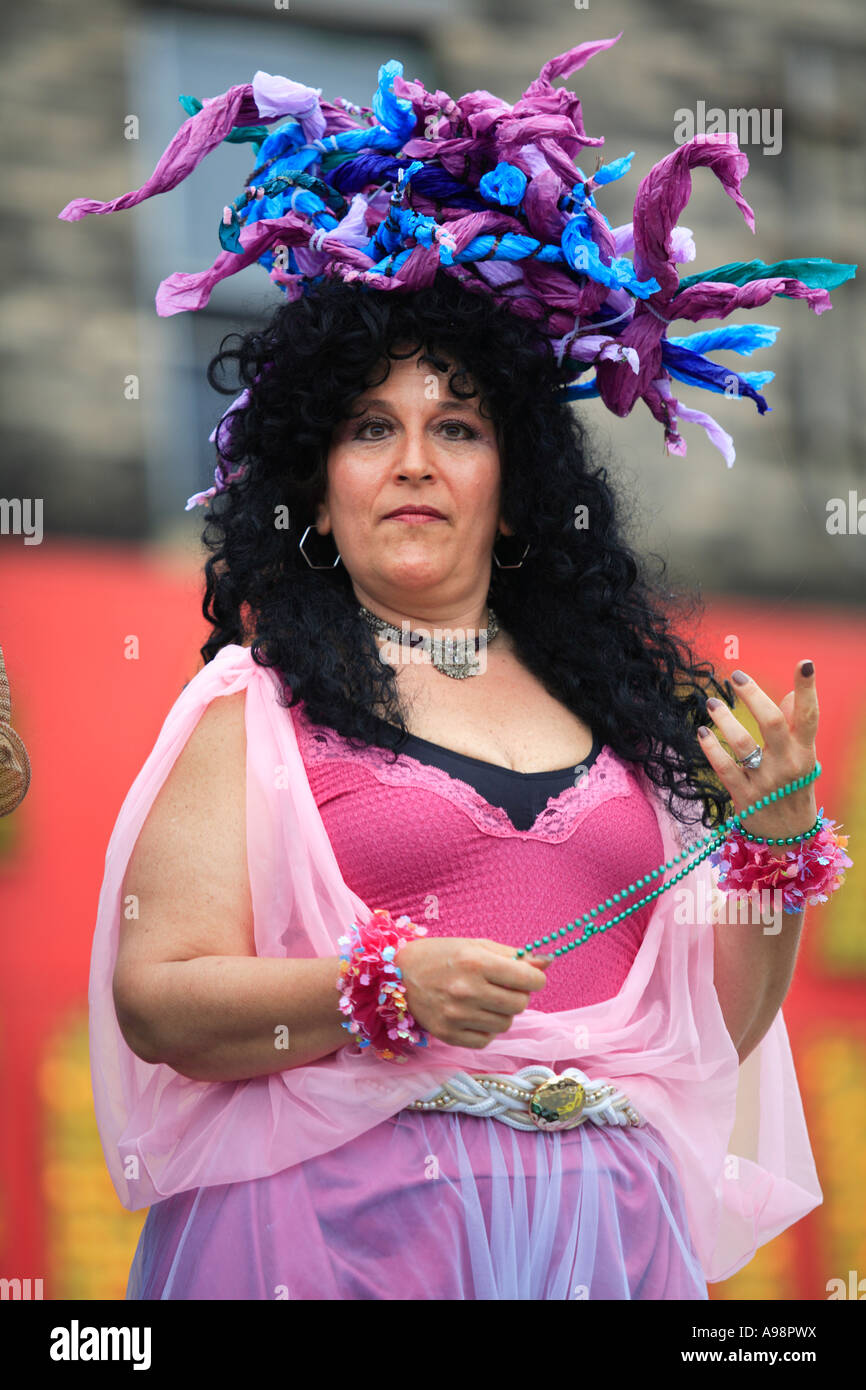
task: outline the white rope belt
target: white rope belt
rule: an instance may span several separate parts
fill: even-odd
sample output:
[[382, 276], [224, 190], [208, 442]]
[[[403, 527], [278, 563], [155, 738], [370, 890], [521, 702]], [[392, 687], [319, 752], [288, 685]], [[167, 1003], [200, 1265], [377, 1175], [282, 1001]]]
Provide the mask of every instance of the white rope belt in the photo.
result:
[[589, 1120], [598, 1125], [642, 1126], [645, 1122], [623, 1093], [611, 1083], [592, 1080], [577, 1068], [566, 1068], [559, 1074], [543, 1065], [530, 1065], [513, 1074], [472, 1074], [457, 1072], [440, 1088], [404, 1107], [411, 1110], [460, 1112], [479, 1117], [495, 1119], [517, 1129], [550, 1131], [573, 1128]]

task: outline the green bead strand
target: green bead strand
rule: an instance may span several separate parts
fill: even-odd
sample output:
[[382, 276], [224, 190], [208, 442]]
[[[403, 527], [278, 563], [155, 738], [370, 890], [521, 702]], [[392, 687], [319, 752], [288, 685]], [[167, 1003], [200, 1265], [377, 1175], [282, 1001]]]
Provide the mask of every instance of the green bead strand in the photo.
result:
[[822, 827], [822, 818], [820, 814], [811, 828], [801, 834], [785, 837], [761, 837], [753, 834], [742, 827], [737, 827], [745, 839], [755, 843], [771, 845], [791, 845], [805, 841], [813, 837], [819, 833]]
[[[811, 772], [780, 788], [727, 819], [719, 828], [706, 834], [657, 868], [606, 899], [574, 921], [533, 943], [527, 943], [516, 951], [516, 959], [576, 929], [578, 922], [585, 927], [584, 934], [557, 948], [550, 953], [554, 957], [562, 956], [609, 927], [624, 919], [657, 898], [700, 864], [727, 836], [732, 830], [757, 843], [786, 844], [799, 842], [817, 834], [821, 827], [821, 817], [809, 831], [799, 836], [764, 840], [745, 831], [741, 823], [743, 819], [775, 801], [811, 784], [822, 772], [821, 764], [817, 761]], [[604, 923], [592, 921], [598, 915], [659, 877], [675, 863], [682, 862], [693, 854], [697, 857], [664, 882]]]

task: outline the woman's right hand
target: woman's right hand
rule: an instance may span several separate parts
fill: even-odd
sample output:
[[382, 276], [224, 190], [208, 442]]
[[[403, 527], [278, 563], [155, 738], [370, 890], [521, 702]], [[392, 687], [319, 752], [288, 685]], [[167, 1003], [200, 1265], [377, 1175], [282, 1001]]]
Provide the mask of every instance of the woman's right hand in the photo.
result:
[[402, 972], [408, 1008], [418, 1025], [431, 1035], [449, 1045], [477, 1049], [486, 1047], [496, 1036], [509, 1030], [514, 1017], [528, 1007], [532, 993], [546, 986], [545, 969], [554, 957], [539, 955], [515, 958], [515, 947], [487, 939], [427, 937], [408, 942], [400, 948], [394, 960]]

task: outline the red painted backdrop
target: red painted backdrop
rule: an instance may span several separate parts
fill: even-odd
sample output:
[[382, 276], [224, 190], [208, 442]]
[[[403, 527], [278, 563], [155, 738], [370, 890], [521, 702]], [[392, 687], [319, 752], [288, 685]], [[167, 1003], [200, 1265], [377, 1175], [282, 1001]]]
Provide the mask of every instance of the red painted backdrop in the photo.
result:
[[[13, 720], [29, 748], [33, 783], [19, 810], [0, 824], [0, 1011], [0, 1276], [45, 1277], [45, 1296], [119, 1297], [143, 1213], [124, 1213], [109, 1185], [95, 1138], [86, 1068], [84, 1022], [91, 936], [108, 839], [123, 797], [152, 746], [169, 707], [201, 663], [197, 652], [205, 636], [197, 561], [134, 548], [50, 541], [38, 547], [9, 546], [0, 564], [0, 636], [12, 688]], [[821, 708], [819, 802], [853, 834], [866, 770], [862, 693], [866, 676], [866, 620], [844, 612], [781, 601], [763, 604], [709, 598], [698, 650], [725, 673], [739, 664], [777, 700], [792, 687], [794, 662], [805, 656], [815, 660]], [[866, 980], [863, 951], [844, 924], [829, 955], [826, 937], [833, 904], [810, 910], [795, 981], [784, 1008], [821, 1175], [836, 1184], [841, 1154], [862, 1166], [866, 1153], [862, 1103], [843, 1093], [827, 1108], [818, 1060], [841, 1049], [861, 1094], [866, 1060]], [[713, 1296], [822, 1298], [827, 1278], [848, 1272], [837, 1265], [858, 1257], [866, 1274], [861, 1212], [834, 1218], [826, 1203], [773, 1244], [786, 1251], [784, 1262], [765, 1251], [761, 1279], [713, 1287]], [[855, 866], [839, 899], [850, 894], [845, 923], [860, 920], [850, 905], [861, 892]], [[818, 1044], [831, 1048], [809, 1064], [809, 1048]], [[138, 658], [125, 657], [130, 637], [138, 640]], [[849, 848], [857, 866], [863, 853], [853, 838]], [[724, 653], [732, 635], [739, 645], [731, 660]], [[853, 1222], [857, 1246], [841, 1237]]]

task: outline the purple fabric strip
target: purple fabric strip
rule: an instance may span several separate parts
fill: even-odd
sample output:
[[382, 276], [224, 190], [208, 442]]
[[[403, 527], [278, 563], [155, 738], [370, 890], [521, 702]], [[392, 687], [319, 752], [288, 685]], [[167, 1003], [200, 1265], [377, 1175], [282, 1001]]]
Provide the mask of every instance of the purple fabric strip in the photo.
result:
[[82, 198], [73, 199], [59, 214], [59, 219], [74, 222], [90, 214], [105, 214], [135, 206], [151, 196], [171, 190], [187, 177], [208, 153], [221, 143], [235, 125], [249, 123], [251, 108], [254, 113], [253, 120], [258, 120], [258, 113], [252, 101], [252, 88], [249, 83], [231, 87], [225, 94], [204, 101], [202, 109], [182, 124], [161, 157], [153, 173], [142, 187], [106, 202]]
[[[635, 273], [642, 279], [654, 276], [662, 288], [646, 301], [637, 301], [633, 318], [619, 337], [625, 346], [636, 348], [641, 366], [636, 378], [623, 363], [601, 362], [597, 372], [597, 383], [603, 403], [618, 416], [628, 415], [639, 397], [643, 397], [657, 418], [663, 421], [668, 413], [664, 403], [650, 384], [658, 378], [666, 379], [661, 357], [661, 341], [670, 318], [684, 316], [683, 305], [687, 292], [677, 298], [675, 310], [670, 304], [680, 282], [675, 259], [683, 248], [679, 238], [675, 247], [673, 229], [691, 194], [691, 168], [708, 166], [740, 209], [749, 228], [754, 231], [754, 213], [740, 193], [740, 184], [748, 169], [748, 159], [739, 149], [735, 133], [729, 133], [695, 137], [659, 162], [640, 183], [635, 200], [633, 222]], [[741, 306], [736, 299], [737, 286], [727, 287], [736, 292], [729, 299], [730, 308]], [[707, 312], [723, 317], [730, 309], [718, 314], [719, 300]]]
[[[683, 420], [701, 425], [706, 431], [711, 443], [722, 453], [728, 467], [732, 466], [736, 455], [732, 437], [722, 428], [714, 418], [704, 412], [687, 407], [674, 398], [669, 378], [659, 378], [651, 385]], [[685, 455], [686, 451], [685, 442], [677, 435], [680, 447], [668, 446], [668, 452]]]
[[691, 286], [677, 295], [673, 305], [674, 317], [694, 321], [708, 317], [723, 318], [735, 310], [759, 307], [775, 295], [805, 300], [813, 312], [819, 315], [833, 307], [829, 292], [824, 288], [808, 286], [798, 279], [780, 277], [776, 278], [753, 280], [742, 286], [736, 286], [726, 282], [705, 281]]
[[[532, 83], [523, 95], [527, 97], [538, 95], [544, 86], [549, 86], [554, 79], [568, 76], [585, 66], [588, 61], [599, 53], [612, 47], [622, 37], [624, 30], [610, 39], [586, 42], [548, 60], [540, 70], [539, 78]], [[563, 92], [567, 89], [556, 89]]]
[[306, 141], [311, 142], [322, 137], [326, 129], [326, 122], [320, 106], [321, 89], [315, 89], [281, 76], [273, 76], [259, 69], [253, 77], [252, 93], [260, 119], [268, 123], [284, 116], [294, 116], [300, 122]]
[[[291, 213], [280, 219], [263, 219], [240, 230], [241, 253], [222, 251], [211, 266], [202, 271], [191, 273], [176, 272], [160, 283], [155, 300], [158, 316], [167, 317], [186, 310], [197, 310], [206, 306], [216, 284], [256, 261], [274, 244], [280, 242], [290, 247], [305, 247], [309, 244], [311, 227], [308, 219]], [[344, 244], [333, 237], [324, 237], [323, 245], [324, 256], [364, 270], [373, 263], [362, 251]]]
[[[182, 124], [164, 152], [151, 176], [142, 187], [106, 202], [82, 198], [72, 200], [59, 215], [61, 220], [76, 221], [89, 214], [104, 214], [132, 207], [154, 195], [169, 191], [186, 178], [208, 154], [228, 136], [234, 126], [273, 121], [284, 116], [295, 116], [300, 122], [306, 139], [311, 142], [325, 134], [326, 124], [319, 102], [320, 91], [280, 76], [273, 76], [260, 70], [254, 76], [253, 83], [234, 86], [216, 97], [204, 99], [201, 109]], [[339, 126], [346, 128], [341, 117]]]
[[693, 167], [708, 167], [716, 175], [725, 191], [737, 205], [751, 231], [755, 230], [754, 213], [740, 192], [740, 185], [749, 168], [747, 156], [739, 150], [735, 133], [697, 136], [657, 163], [641, 182], [636, 193], [633, 221], [635, 253], [634, 258], [635, 271], [639, 279], [655, 277], [661, 288], [651, 302], [664, 313], [663, 306], [677, 290], [679, 279], [672, 254], [671, 233], [691, 195], [691, 171]]

